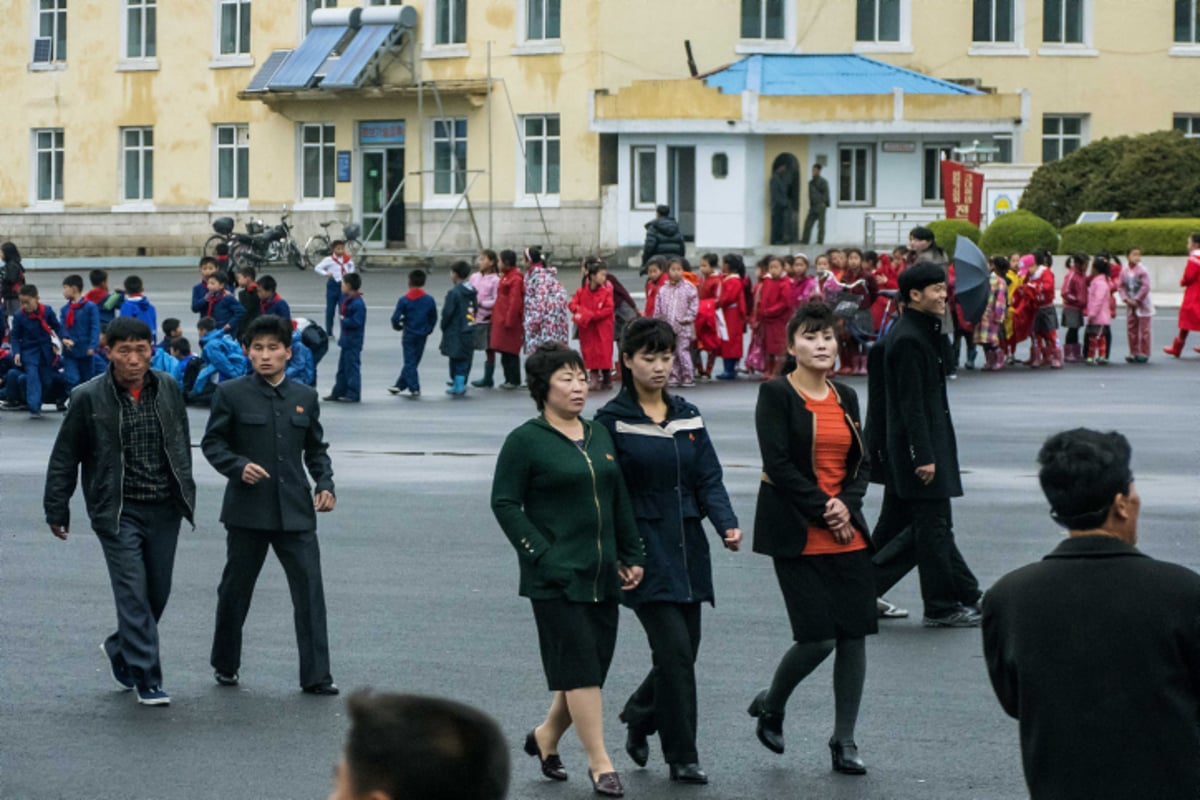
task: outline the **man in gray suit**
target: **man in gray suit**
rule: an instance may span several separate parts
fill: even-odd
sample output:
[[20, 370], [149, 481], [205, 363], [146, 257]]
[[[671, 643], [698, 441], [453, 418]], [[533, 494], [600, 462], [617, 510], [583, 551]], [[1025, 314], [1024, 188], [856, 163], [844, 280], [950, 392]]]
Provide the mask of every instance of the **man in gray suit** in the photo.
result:
[[[227, 527], [227, 561], [218, 591], [218, 603], [211, 661], [217, 683], [227, 686], [238, 685], [243, 628], [256, 581], [270, 546], [284, 567], [292, 597], [300, 664], [300, 685], [307, 694], [337, 695], [330, 673], [325, 607], [315, 513], [332, 511], [335, 505], [333, 474], [319, 419], [318, 395], [313, 388], [286, 379], [286, 366], [291, 354], [291, 329], [284, 320], [267, 314], [249, 324], [244, 338], [254, 374], [219, 384], [212, 400], [210, 417], [200, 447], [213, 468], [228, 478], [220, 519]], [[316, 487], [311, 488], [307, 477], [311, 475]]]
[[817, 224], [817, 244], [823, 244], [825, 235], [825, 216], [830, 203], [830, 189], [827, 180], [821, 176], [822, 168], [821, 164], [817, 163], [812, 165], [812, 177], [808, 185], [809, 203], [809, 211], [807, 215], [801, 240], [801, 244], [809, 244], [813, 226]]

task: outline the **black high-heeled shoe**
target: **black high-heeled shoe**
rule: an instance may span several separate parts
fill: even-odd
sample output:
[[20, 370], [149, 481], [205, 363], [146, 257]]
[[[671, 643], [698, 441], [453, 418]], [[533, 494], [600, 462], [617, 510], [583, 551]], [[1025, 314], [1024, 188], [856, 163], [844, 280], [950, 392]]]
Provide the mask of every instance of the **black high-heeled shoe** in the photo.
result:
[[866, 774], [867, 770], [865, 764], [859, 755], [857, 747], [853, 741], [841, 742], [830, 740], [829, 747], [831, 752], [832, 766], [833, 770], [840, 773], [858, 775]]
[[602, 773], [598, 775], [594, 775], [589, 768], [588, 775], [592, 783], [594, 793], [598, 795], [609, 797], [623, 797], [624, 793], [623, 786], [618, 773], [614, 771]]
[[528, 755], [538, 758], [543, 776], [558, 781], [566, 781], [569, 777], [558, 754], [553, 754], [543, 757], [536, 739], [535, 731], [531, 730], [525, 739], [524, 750]]
[[782, 727], [785, 714], [765, 711], [763, 704], [767, 691], [763, 690], [754, 699], [747, 710], [750, 716], [757, 718], [756, 735], [760, 742], [768, 749], [778, 754], [783, 754], [785, 748]]

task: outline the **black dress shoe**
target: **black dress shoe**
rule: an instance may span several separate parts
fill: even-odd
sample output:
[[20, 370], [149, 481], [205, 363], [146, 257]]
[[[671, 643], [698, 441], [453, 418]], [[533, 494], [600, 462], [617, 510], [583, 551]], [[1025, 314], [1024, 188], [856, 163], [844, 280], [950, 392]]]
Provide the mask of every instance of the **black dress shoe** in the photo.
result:
[[836, 742], [832, 740], [829, 743], [832, 761], [832, 769], [839, 773], [859, 775], [866, 774], [867, 770], [865, 764], [859, 755], [857, 747], [853, 741], [843, 742]]
[[331, 681], [326, 683], [316, 684], [311, 686], [303, 687], [302, 691], [308, 694], [324, 696], [335, 696], [340, 694], [339, 688]]
[[214, 672], [214, 679], [219, 685], [228, 687], [237, 686], [239, 683], [239, 676], [237, 672], [227, 672], [217, 669]]
[[649, 757], [649, 744], [647, 736], [643, 733], [639, 731], [633, 726], [628, 726], [627, 731], [627, 736], [625, 744], [625, 749], [630, 758], [639, 767], [645, 767]]
[[544, 776], [557, 781], [566, 781], [568, 776], [558, 754], [552, 754], [543, 758], [533, 730], [531, 730], [525, 740], [524, 750], [528, 755], [538, 758]]
[[692, 784], [708, 784], [708, 775], [695, 763], [687, 764], [670, 764], [670, 780], [683, 783]]
[[763, 690], [754, 698], [748, 710], [750, 716], [757, 718], [756, 734], [760, 742], [768, 749], [778, 754], [784, 753], [784, 741], [782, 728], [784, 717], [782, 713], [769, 712], [764, 709], [763, 704], [767, 691]]
[[602, 773], [598, 776], [594, 776], [589, 768], [588, 774], [593, 786], [594, 793], [598, 795], [609, 797], [623, 797], [624, 793], [623, 787], [619, 775], [616, 771]]

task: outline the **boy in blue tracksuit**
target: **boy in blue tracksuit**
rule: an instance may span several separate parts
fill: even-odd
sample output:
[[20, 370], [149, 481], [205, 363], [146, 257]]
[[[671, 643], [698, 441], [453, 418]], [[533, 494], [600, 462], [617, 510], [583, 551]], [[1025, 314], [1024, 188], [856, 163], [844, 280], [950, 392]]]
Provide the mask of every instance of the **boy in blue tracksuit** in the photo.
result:
[[292, 354], [288, 361], [285, 374], [288, 379], [315, 388], [316, 380], [316, 372], [315, 363], [312, 352], [303, 341], [303, 336], [301, 331], [297, 329], [293, 331], [291, 342], [291, 350]]
[[210, 256], [201, 257], [199, 264], [200, 280], [192, 289], [190, 309], [201, 317], [208, 315], [206, 311], [207, 305], [206, 299], [209, 291], [207, 278], [218, 271], [216, 259]]
[[123, 317], [132, 317], [144, 321], [153, 333], [158, 328], [155, 308], [144, 295], [143, 282], [139, 276], [131, 275], [126, 278], [124, 282], [125, 293], [124, 300], [121, 304], [119, 314]]
[[342, 278], [342, 299], [340, 305], [340, 333], [338, 343], [340, 349], [337, 375], [331, 394], [324, 399], [328, 401], [361, 402], [361, 353], [363, 348], [366, 316], [366, 306], [361, 294], [361, 278], [358, 273], [347, 273]]
[[265, 275], [257, 281], [256, 293], [260, 306], [260, 315], [274, 315], [283, 319], [290, 325], [292, 321], [290, 307], [286, 300], [277, 293], [277, 283], [273, 276]]
[[201, 317], [209, 317], [214, 320], [217, 329], [231, 335], [236, 334], [240, 321], [245, 312], [245, 308], [232, 293], [227, 290], [228, 277], [219, 271], [209, 276], [207, 280], [208, 292], [205, 297], [205, 306]]
[[37, 286], [26, 284], [19, 291], [19, 312], [14, 316], [10, 332], [10, 341], [15, 365], [26, 377], [25, 391], [31, 419], [40, 419], [44, 385], [49, 386], [55, 377], [54, 362], [56, 357], [52, 336], [57, 336], [60, 341], [65, 338], [64, 331], [52, 308], [40, 303]]
[[204, 364], [187, 398], [191, 402], [207, 403], [215, 390], [216, 383], [246, 375], [248, 362], [241, 346], [236, 342], [223, 330], [217, 327], [215, 321], [211, 316], [200, 319], [197, 325]]
[[64, 376], [70, 389], [92, 378], [94, 372], [94, 358], [99, 347], [100, 327], [100, 311], [95, 304], [87, 300], [83, 294], [83, 280], [79, 274], [67, 275], [62, 284], [63, 297], [67, 300], [60, 313], [64, 331], [62, 356]]
[[408, 390], [411, 397], [418, 397], [420, 393], [418, 367], [423, 355], [428, 335], [433, 331], [438, 322], [436, 301], [422, 289], [426, 282], [426, 273], [420, 269], [411, 271], [408, 282], [409, 291], [399, 299], [391, 319], [393, 330], [402, 331], [403, 365], [397, 381], [388, 391], [394, 395]]

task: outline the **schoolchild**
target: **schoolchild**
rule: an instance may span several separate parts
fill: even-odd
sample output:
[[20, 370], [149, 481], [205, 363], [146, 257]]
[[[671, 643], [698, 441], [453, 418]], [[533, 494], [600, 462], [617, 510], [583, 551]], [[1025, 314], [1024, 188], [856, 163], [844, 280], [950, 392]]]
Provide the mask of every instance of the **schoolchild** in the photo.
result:
[[1062, 324], [1067, 330], [1064, 347], [1064, 362], [1069, 363], [1077, 363], [1083, 360], [1082, 351], [1079, 338], [1079, 330], [1083, 325], [1088, 303], [1088, 280], [1087, 276], [1088, 258], [1085, 253], [1074, 253], [1067, 258], [1067, 271], [1062, 286], [1061, 295], [1063, 303]]
[[26, 379], [25, 393], [31, 419], [40, 419], [43, 389], [53, 381], [55, 356], [53, 338], [57, 336], [60, 341], [65, 338], [64, 331], [52, 308], [40, 302], [37, 286], [25, 283], [19, 290], [19, 311], [13, 318], [10, 339], [15, 366], [21, 370]]
[[182, 336], [171, 340], [167, 349], [176, 360], [176, 364], [172, 374], [180, 388], [186, 395], [190, 387], [186, 385], [190, 365], [193, 361], [197, 361], [197, 366], [193, 368], [192, 383], [199, 370], [198, 356], [192, 352], [189, 340]]
[[[576, 292], [569, 304], [573, 322], [578, 327], [579, 346], [589, 378], [589, 391], [607, 390], [612, 387], [614, 313], [613, 289], [607, 282], [607, 267], [602, 259], [591, 257], [584, 264], [585, 275], [583, 284]], [[655, 314], [660, 313], [656, 305]]]
[[1003, 277], [1008, 271], [1008, 261], [1003, 255], [991, 258], [990, 264], [993, 269], [989, 275], [989, 291], [983, 315], [975, 327], [973, 335], [975, 345], [983, 347], [985, 360], [983, 371], [997, 371], [1005, 368], [1005, 361], [1003, 345], [1005, 320], [1007, 308], [1007, 288]]
[[289, 320], [285, 320], [286, 324], [293, 329], [291, 337], [291, 354], [288, 360], [285, 372], [288, 379], [315, 389], [316, 383], [316, 364], [312, 351], [304, 341], [303, 332], [293, 323]]
[[669, 262], [667, 282], [660, 288], [656, 301], [655, 317], [669, 324], [675, 337], [675, 348], [668, 381], [670, 387], [694, 387], [694, 366], [692, 362], [691, 345], [698, 313], [699, 300], [697, 288], [684, 279], [682, 258], [672, 257]]
[[93, 376], [94, 357], [99, 344], [100, 328], [99, 309], [83, 296], [83, 281], [81, 275], [71, 274], [62, 281], [62, 293], [67, 302], [62, 308], [60, 314], [64, 329], [62, 357], [64, 376], [70, 388], [88, 380]]
[[277, 316], [291, 324], [292, 320], [290, 307], [286, 300], [277, 293], [277, 283], [275, 278], [269, 275], [265, 275], [256, 282], [256, 296], [258, 304], [258, 315], [272, 315]]
[[477, 316], [473, 331], [475, 338], [475, 349], [487, 351], [483, 376], [470, 384], [477, 388], [490, 388], [494, 386], [495, 352], [490, 346], [491, 330], [491, 319], [498, 296], [499, 274], [499, 260], [495, 250], [483, 249], [477, 259], [477, 270], [471, 274], [469, 281], [477, 293]]
[[512, 391], [521, 385], [521, 369], [520, 356], [524, 342], [524, 277], [517, 265], [517, 255], [514, 250], [507, 249], [500, 252], [500, 279], [497, 291], [497, 300], [493, 308], [490, 347], [500, 354], [501, 367], [504, 374], [504, 381], [499, 388]]
[[200, 317], [207, 316], [208, 277], [218, 271], [216, 258], [206, 256], [200, 259], [199, 266], [200, 280], [192, 287], [191, 310]]
[[1034, 253], [1036, 265], [1027, 280], [1036, 309], [1033, 320], [1032, 349], [1030, 366], [1035, 368], [1048, 365], [1055, 369], [1062, 368], [1062, 351], [1059, 347], [1057, 338], [1058, 318], [1054, 308], [1055, 292], [1055, 278], [1052, 271], [1053, 258], [1047, 250], [1039, 250]]
[[325, 397], [325, 401], [348, 402], [356, 403], [361, 401], [361, 358], [364, 342], [365, 323], [367, 310], [361, 292], [362, 278], [355, 272], [346, 272], [341, 279], [341, 301], [339, 307], [340, 324], [338, 369], [334, 385], [330, 395]]
[[326, 288], [325, 328], [328, 335], [332, 337], [334, 316], [343, 301], [342, 281], [345, 276], [355, 272], [354, 262], [345, 251], [345, 241], [336, 240], [331, 243], [331, 254], [318, 263], [314, 270], [316, 274], [327, 277]]
[[256, 270], [251, 266], [245, 266], [238, 270], [236, 280], [238, 286], [237, 299], [243, 309], [243, 313], [238, 320], [235, 334], [235, 338], [241, 340], [250, 322], [261, 314], [261, 301], [258, 295], [258, 285], [256, 281]]
[[240, 321], [245, 312], [245, 308], [227, 289], [228, 276], [220, 272], [216, 272], [209, 276], [207, 280], [208, 292], [205, 299], [204, 317], [212, 318], [216, 324], [216, 328], [232, 336], [236, 335]]
[[103, 332], [116, 316], [116, 310], [123, 299], [122, 293], [110, 293], [108, 285], [108, 276], [107, 271], [100, 269], [94, 269], [89, 272], [89, 283], [91, 288], [84, 296], [98, 308], [101, 331]]
[[1149, 359], [1151, 343], [1151, 325], [1155, 312], [1151, 294], [1151, 281], [1147, 269], [1141, 262], [1142, 254], [1140, 248], [1132, 248], [1128, 253], [1128, 265], [1121, 273], [1119, 280], [1119, 295], [1127, 310], [1127, 329], [1129, 352], [1125, 361], [1133, 363], [1146, 363]]
[[1105, 254], [1099, 254], [1093, 259], [1089, 279], [1087, 297], [1087, 365], [1102, 365], [1108, 363], [1107, 339], [1112, 318], [1110, 302], [1111, 288], [1109, 280], [1111, 265]]
[[162, 323], [162, 330], [163, 336], [162, 340], [158, 343], [158, 347], [169, 352], [170, 348], [170, 343], [175, 339], [183, 336], [184, 333], [181, 321], [176, 318], [167, 318]]
[[698, 308], [696, 318], [694, 348], [697, 352], [695, 361], [696, 371], [703, 379], [711, 379], [713, 367], [718, 357], [721, 343], [717, 330], [716, 315], [717, 299], [721, 288], [720, 259], [716, 253], [706, 253], [701, 256], [699, 265], [700, 283], [698, 290]]
[[418, 369], [429, 336], [437, 326], [438, 320], [436, 302], [424, 289], [427, 277], [423, 270], [418, 269], [410, 272], [408, 279], [408, 292], [399, 298], [391, 319], [393, 329], [402, 332], [403, 365], [395, 384], [388, 389], [389, 393], [396, 395], [403, 391], [408, 391], [410, 397], [420, 397], [420, 383]]
[[120, 305], [119, 314], [123, 317], [132, 317], [145, 322], [152, 332], [158, 329], [156, 309], [145, 295], [142, 279], [135, 275], [129, 275], [124, 282], [124, 298]]
[[467, 261], [457, 261], [451, 267], [452, 288], [448, 292], [442, 309], [441, 322], [442, 337], [439, 351], [449, 359], [449, 372], [452, 383], [445, 393], [458, 397], [465, 396], [474, 346], [473, 324], [475, 320], [477, 293], [468, 281], [471, 269]]
[[199, 320], [197, 325], [203, 360], [203, 365], [186, 397], [189, 402], [207, 405], [218, 383], [240, 377], [246, 374], [248, 363], [242, 347], [221, 328], [217, 326], [212, 317], [204, 317]]
[[766, 273], [759, 285], [761, 287], [755, 307], [756, 326], [759, 330], [765, 357], [764, 379], [770, 379], [778, 373], [786, 354], [786, 328], [791, 310], [790, 286], [786, 282], [783, 273], [783, 262], [779, 257], [771, 256], [768, 260]]
[[737, 376], [736, 367], [744, 352], [744, 332], [747, 313], [746, 281], [744, 261], [741, 255], [729, 252], [721, 258], [722, 281], [717, 300], [718, 333], [721, 340], [720, 353], [723, 363], [723, 371], [716, 377], [720, 380], [734, 380]]
[[666, 258], [661, 256], [655, 256], [648, 260], [644, 268], [646, 278], [645, 287], [645, 300], [643, 316], [653, 318], [654, 314], [655, 300], [659, 289], [662, 285], [666, 268]]

